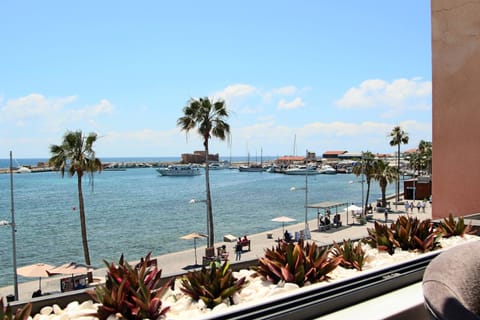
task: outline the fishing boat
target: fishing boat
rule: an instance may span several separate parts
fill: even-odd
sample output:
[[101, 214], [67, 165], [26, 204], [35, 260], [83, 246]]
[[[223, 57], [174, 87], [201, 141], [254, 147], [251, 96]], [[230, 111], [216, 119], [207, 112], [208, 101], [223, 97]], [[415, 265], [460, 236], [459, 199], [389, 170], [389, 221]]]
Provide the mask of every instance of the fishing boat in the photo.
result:
[[156, 169], [159, 174], [163, 176], [193, 176], [200, 175], [201, 173], [200, 169], [198, 166], [190, 165], [169, 165], [168, 167], [164, 167]]

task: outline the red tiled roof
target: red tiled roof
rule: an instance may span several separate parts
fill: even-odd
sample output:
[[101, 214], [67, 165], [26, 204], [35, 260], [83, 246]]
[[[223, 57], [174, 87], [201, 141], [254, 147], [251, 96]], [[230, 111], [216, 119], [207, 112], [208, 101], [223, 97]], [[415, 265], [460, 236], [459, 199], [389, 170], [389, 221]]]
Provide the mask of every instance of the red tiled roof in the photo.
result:
[[327, 151], [322, 154], [326, 155], [337, 155], [346, 153], [348, 151]]
[[301, 161], [305, 160], [305, 157], [301, 156], [283, 156], [276, 159], [279, 161]]

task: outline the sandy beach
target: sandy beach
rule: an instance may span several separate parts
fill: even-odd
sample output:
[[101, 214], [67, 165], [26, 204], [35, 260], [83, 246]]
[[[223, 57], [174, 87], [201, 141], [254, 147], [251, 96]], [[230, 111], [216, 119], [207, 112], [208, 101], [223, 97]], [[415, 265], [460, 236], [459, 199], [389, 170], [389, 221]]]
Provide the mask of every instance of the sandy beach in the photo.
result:
[[[309, 221], [309, 228], [311, 232], [311, 241], [315, 242], [319, 245], [331, 245], [334, 241], [339, 242], [345, 239], [358, 239], [367, 235], [367, 228], [372, 228], [375, 221], [384, 222], [385, 218], [384, 213], [380, 213], [374, 212], [373, 219], [367, 222], [365, 225], [353, 224], [354, 220], [349, 212], [348, 223], [347, 222], [347, 214], [342, 208], [338, 212], [341, 216], [341, 220], [343, 225], [339, 228], [334, 228], [324, 231], [318, 231], [317, 222], [316, 218]], [[153, 257], [157, 259], [159, 268], [162, 269], [162, 276], [167, 276], [176, 275], [187, 271], [188, 267], [195, 264], [195, 254], [192, 239], [192, 248], [187, 250], [167, 254]], [[275, 229], [255, 234], [246, 234], [251, 241], [251, 250], [247, 251], [242, 254], [241, 261], [253, 260], [263, 256], [265, 248], [270, 248], [276, 244], [275, 241], [283, 236], [282, 224], [279, 222], [279, 227]], [[39, 282], [37, 278], [32, 278], [32, 281], [19, 283], [19, 300], [23, 301], [31, 298], [33, 292], [38, 289]], [[66, 276], [56, 276], [48, 278], [42, 278], [41, 285], [43, 294], [50, 292], [55, 293], [60, 292], [60, 279]], [[416, 208], [409, 214], [422, 220], [432, 217], [431, 212], [431, 207], [428, 203], [423, 214], [422, 209], [419, 213]], [[396, 220], [398, 216], [406, 214], [404, 206], [399, 204], [396, 209], [394, 205], [392, 207], [393, 213], [388, 214], [388, 223]], [[234, 242], [222, 242], [215, 243], [216, 248], [225, 244], [232, 264], [238, 263], [235, 261]], [[294, 222], [285, 224], [285, 229], [292, 234], [304, 229], [304, 222]], [[205, 245], [197, 246], [197, 259], [198, 263], [202, 264], [202, 258], [205, 252]], [[5, 296], [13, 294], [13, 286], [0, 287], [0, 296]], [[104, 279], [106, 272], [105, 267], [94, 271], [94, 278]], [[271, 239], [266, 235], [272, 234]], [[223, 237], [223, 235], [217, 235], [218, 238]], [[244, 235], [233, 235], [237, 237]], [[133, 264], [137, 261], [130, 261]]]

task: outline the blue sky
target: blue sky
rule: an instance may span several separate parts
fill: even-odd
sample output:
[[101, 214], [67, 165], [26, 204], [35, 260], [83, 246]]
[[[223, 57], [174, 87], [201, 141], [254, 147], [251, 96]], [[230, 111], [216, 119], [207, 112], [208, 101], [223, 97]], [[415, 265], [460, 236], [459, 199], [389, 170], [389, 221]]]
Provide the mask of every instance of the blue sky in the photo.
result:
[[231, 143], [211, 140], [211, 151], [224, 157], [246, 155], [288, 155], [294, 153], [294, 140], [297, 155], [303, 155], [307, 149], [320, 155], [327, 150], [369, 151], [394, 153], [395, 149], [389, 146], [388, 134], [395, 125], [400, 125], [410, 135], [410, 142], [404, 149], [416, 147], [421, 139], [431, 141], [431, 46], [430, 1], [407, 0], [403, 1], [216, 1], [6, 1], [0, 3], [0, 36], [2, 43], [0, 54], [0, 158], [7, 158], [11, 149], [17, 158], [49, 157], [49, 144], [59, 144], [66, 129], [96, 132], [100, 137], [95, 147], [99, 157], [129, 156], [175, 156], [203, 148], [200, 140], [194, 132], [187, 138], [175, 124], [189, 99], [208, 96], [213, 99], [224, 99], [230, 112]]

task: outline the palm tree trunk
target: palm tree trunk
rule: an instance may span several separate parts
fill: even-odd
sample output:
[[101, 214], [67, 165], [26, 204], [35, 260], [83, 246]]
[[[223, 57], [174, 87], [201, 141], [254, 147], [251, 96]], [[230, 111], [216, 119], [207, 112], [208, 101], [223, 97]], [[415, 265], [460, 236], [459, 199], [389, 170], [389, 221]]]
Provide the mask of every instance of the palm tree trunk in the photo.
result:
[[382, 182], [380, 186], [381, 187], [382, 201], [382, 208], [383, 206], [386, 210], [387, 205], [386, 200], [386, 188], [387, 184], [386, 182]]
[[366, 191], [364, 212], [365, 212], [366, 214], [368, 205], [370, 190], [371, 180], [369, 179], [367, 179], [367, 191]]
[[[79, 203], [79, 208], [80, 220], [82, 240], [83, 248], [84, 252], [85, 262], [87, 265], [91, 265], [90, 257], [89, 252], [87, 235], [86, 226], [86, 221], [84, 203], [82, 187], [82, 178], [83, 174], [81, 172], [77, 172], [78, 197]], [[93, 280], [93, 277], [91, 271], [88, 274], [88, 280], [90, 284]]]
[[396, 202], [398, 205], [399, 200], [400, 186], [400, 140], [398, 144], [397, 155], [397, 183]]
[[211, 196], [209, 178], [209, 163], [208, 159], [209, 153], [208, 143], [208, 139], [207, 137], [204, 141], [205, 151], [206, 155], [205, 156], [205, 170], [206, 192], [206, 202], [208, 222], [208, 247], [213, 247], [214, 245], [214, 231], [213, 216], [213, 212], [211, 202]]

